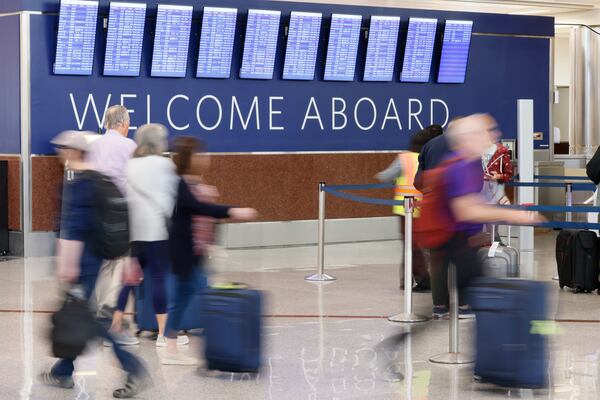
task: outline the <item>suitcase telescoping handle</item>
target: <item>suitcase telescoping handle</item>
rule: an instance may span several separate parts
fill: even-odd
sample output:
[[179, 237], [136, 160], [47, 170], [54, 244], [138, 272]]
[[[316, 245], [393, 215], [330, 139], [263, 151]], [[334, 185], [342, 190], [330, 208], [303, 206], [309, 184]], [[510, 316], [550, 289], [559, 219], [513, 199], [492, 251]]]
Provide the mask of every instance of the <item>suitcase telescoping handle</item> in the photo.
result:
[[[510, 247], [511, 245], [511, 226], [509, 225], [507, 225], [507, 236], [508, 234], [507, 241], [507, 246]], [[492, 243], [496, 241], [495, 235], [496, 229], [496, 225], [494, 224], [491, 225], [491, 231], [492, 229], [491, 235]], [[501, 237], [499, 237], [499, 242], [501, 239]]]

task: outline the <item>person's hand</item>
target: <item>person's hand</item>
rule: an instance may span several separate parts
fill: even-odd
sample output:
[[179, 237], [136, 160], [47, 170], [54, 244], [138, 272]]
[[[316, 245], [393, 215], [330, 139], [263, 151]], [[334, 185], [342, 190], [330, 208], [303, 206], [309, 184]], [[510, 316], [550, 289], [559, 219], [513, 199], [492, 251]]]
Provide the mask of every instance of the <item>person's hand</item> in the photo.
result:
[[61, 262], [59, 262], [56, 271], [56, 275], [59, 280], [63, 282], [72, 283], [77, 281], [80, 273], [79, 268], [76, 264]]
[[205, 185], [204, 189], [206, 190], [206, 196], [212, 200], [216, 200], [220, 195], [216, 186], [209, 185]]
[[251, 220], [256, 219], [256, 218], [258, 214], [256, 210], [252, 208], [233, 208], [229, 210], [229, 215], [232, 219], [241, 220]]
[[495, 181], [499, 181], [503, 179], [503, 175], [495, 171], [494, 171], [489, 175], [488, 175], [490, 179]]
[[143, 279], [143, 272], [138, 260], [137, 257], [130, 257], [125, 260], [125, 265], [123, 271], [123, 284], [131, 286], [138, 286]]
[[545, 217], [537, 212], [529, 211], [517, 211], [514, 215], [514, 223], [520, 225], [533, 225], [548, 221]]

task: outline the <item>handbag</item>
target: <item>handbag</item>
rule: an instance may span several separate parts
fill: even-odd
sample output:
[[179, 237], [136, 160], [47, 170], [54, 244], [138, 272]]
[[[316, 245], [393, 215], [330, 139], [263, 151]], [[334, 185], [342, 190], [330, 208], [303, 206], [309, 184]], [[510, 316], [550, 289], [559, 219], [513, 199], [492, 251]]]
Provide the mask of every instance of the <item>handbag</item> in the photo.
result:
[[66, 292], [63, 303], [60, 309], [53, 314], [51, 318], [52, 326], [50, 334], [52, 346], [52, 350], [55, 357], [66, 359], [74, 359], [84, 352], [88, 342], [98, 336], [101, 332], [101, 328], [91, 311], [83, 290], [78, 286], [73, 286], [70, 290]]

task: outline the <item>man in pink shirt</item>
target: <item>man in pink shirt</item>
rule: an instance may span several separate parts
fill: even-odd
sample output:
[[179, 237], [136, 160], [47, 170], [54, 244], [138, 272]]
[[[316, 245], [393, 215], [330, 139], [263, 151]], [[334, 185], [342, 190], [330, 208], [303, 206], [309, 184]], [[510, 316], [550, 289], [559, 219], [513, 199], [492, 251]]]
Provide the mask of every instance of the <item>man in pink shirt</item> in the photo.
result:
[[[127, 137], [129, 132], [130, 120], [128, 111], [124, 106], [114, 105], [107, 109], [104, 118], [104, 125], [106, 133], [91, 143], [88, 148], [86, 161], [93, 166], [95, 170], [111, 178], [114, 183], [125, 196], [126, 194], [126, 166], [137, 147], [135, 142]], [[123, 259], [105, 261], [99, 273], [96, 289], [97, 304], [101, 314], [109, 317], [116, 306], [118, 295], [122, 285]]]

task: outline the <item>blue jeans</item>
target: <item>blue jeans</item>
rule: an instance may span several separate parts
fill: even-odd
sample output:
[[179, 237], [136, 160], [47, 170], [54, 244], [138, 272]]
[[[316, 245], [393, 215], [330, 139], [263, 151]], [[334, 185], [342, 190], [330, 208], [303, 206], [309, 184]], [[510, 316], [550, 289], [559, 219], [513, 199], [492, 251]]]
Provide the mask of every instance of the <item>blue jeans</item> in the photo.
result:
[[[92, 253], [86, 248], [83, 252], [80, 265], [81, 269], [78, 283], [82, 286], [88, 299], [93, 293], [98, 273], [103, 261], [102, 259]], [[114, 340], [108, 332], [107, 325], [101, 323], [102, 327], [100, 337], [112, 343], [112, 347], [115, 354], [123, 369], [128, 373], [132, 375], [137, 375], [143, 372], [144, 368], [139, 360], [133, 355], [125, 350], [118, 344]], [[52, 368], [52, 373], [59, 377], [65, 377], [72, 376], [74, 369], [74, 359], [59, 359]]]
[[[175, 275], [170, 276], [171, 281], [169, 299], [168, 315], [165, 330], [165, 337], [173, 339], [177, 338], [177, 333], [180, 329], [184, 313], [198, 291], [206, 285], [206, 279], [200, 271], [196, 271], [189, 277], [182, 277]], [[195, 312], [202, 312], [202, 310], [192, 310]]]

